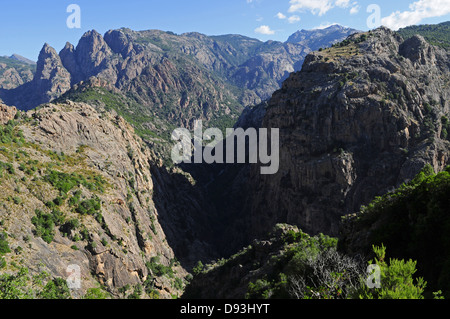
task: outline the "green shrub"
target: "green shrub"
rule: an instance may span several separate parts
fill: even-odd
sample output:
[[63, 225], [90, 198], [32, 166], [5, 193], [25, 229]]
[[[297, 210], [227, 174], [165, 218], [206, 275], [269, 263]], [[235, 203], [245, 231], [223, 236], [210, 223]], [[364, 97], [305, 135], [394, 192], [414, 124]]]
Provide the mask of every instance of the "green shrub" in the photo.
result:
[[171, 267], [169, 266], [165, 266], [159, 263], [159, 256], [155, 256], [157, 257], [152, 257], [150, 261], [146, 263], [147, 269], [154, 275], [152, 276], [160, 277], [166, 275], [170, 276], [168, 277], [173, 277], [173, 271]]
[[1, 232], [3, 233], [0, 233], [0, 256], [11, 252], [7, 239], [7, 235], [5, 232]]
[[173, 283], [173, 288], [180, 290], [183, 290], [184, 286], [183, 280], [181, 278], [177, 277], [177, 279], [176, 277]]
[[65, 225], [71, 230], [77, 229], [80, 225], [80, 223], [78, 219], [76, 218], [74, 218], [67, 221]]
[[94, 215], [101, 210], [101, 200], [96, 196], [93, 197], [93, 198], [86, 200], [80, 202], [75, 210], [78, 213], [84, 215]]
[[14, 204], [18, 205], [22, 203], [22, 199], [18, 196], [14, 196], [12, 199], [14, 203]]
[[202, 262], [200, 261], [198, 261], [197, 265], [192, 269], [192, 273], [195, 275], [199, 275], [204, 270], [204, 266]]
[[75, 187], [82, 185], [88, 189], [92, 191], [97, 191], [104, 192], [104, 186], [106, 183], [101, 176], [97, 175], [89, 179], [93, 181], [89, 181], [87, 178], [80, 174], [74, 173], [69, 174], [52, 170], [48, 170], [46, 177], [45, 175], [43, 180], [49, 183], [62, 193], [66, 194]]
[[73, 207], [74, 206], [78, 205], [81, 199], [81, 194], [82, 194], [81, 190], [77, 190], [69, 200], [69, 206]]
[[408, 183], [402, 185], [396, 190], [388, 194], [375, 198], [370, 204], [362, 208], [361, 212], [353, 222], [355, 231], [367, 232], [368, 236], [365, 254], [369, 254], [372, 250], [370, 246], [375, 245], [379, 246], [383, 244], [389, 248], [389, 257], [406, 260], [416, 260], [418, 264], [418, 274], [427, 280], [427, 285], [425, 297], [430, 298], [433, 291], [442, 290], [445, 297], [450, 296], [450, 240], [450, 217], [448, 209], [450, 205], [450, 167], [436, 174], [431, 166], [427, 165], [415, 178]]
[[60, 206], [63, 205], [64, 201], [64, 198], [62, 197], [56, 197], [53, 201], [53, 202], [56, 206]]
[[248, 290], [246, 296], [247, 299], [253, 299], [257, 298], [268, 299], [270, 298], [272, 294], [271, 292], [273, 288], [273, 284], [265, 279], [259, 279], [254, 282], [255, 283], [251, 282], [249, 283]]
[[5, 299], [33, 299], [34, 295], [27, 287], [30, 281], [27, 268], [21, 268], [18, 273], [14, 275], [8, 274], [0, 274], [0, 300]]
[[49, 276], [45, 271], [31, 277], [27, 268], [22, 267], [16, 274], [0, 274], [0, 300], [3, 299], [71, 299], [70, 293], [65, 280], [61, 278], [56, 278], [51, 280], [47, 280]]
[[384, 246], [378, 247], [374, 246], [373, 250], [375, 254], [375, 259], [370, 261], [369, 264], [374, 264], [380, 266], [380, 288], [369, 288], [364, 281], [360, 289], [356, 291], [356, 295], [361, 299], [424, 299], [423, 293], [427, 283], [420, 277], [415, 279], [413, 276], [416, 272], [416, 261], [409, 260], [407, 261], [395, 259], [390, 259], [388, 264], [385, 260], [386, 256], [386, 249]]
[[55, 233], [54, 232], [55, 222], [53, 214], [48, 214], [44, 213], [37, 208], [35, 212], [36, 216], [32, 217], [31, 223], [36, 227], [35, 235], [40, 237], [46, 242], [50, 244], [53, 241]]
[[57, 209], [53, 209], [51, 213], [53, 221], [56, 226], [60, 226], [64, 224], [65, 220], [65, 217], [63, 212]]
[[54, 278], [54, 279], [48, 282], [41, 292], [38, 293], [38, 298], [41, 299], [48, 299], [46, 300], [55, 299], [61, 300], [64, 299], [71, 299], [70, 291], [65, 280], [61, 278]]
[[73, 230], [77, 229], [80, 225], [79, 219], [73, 218], [64, 223], [60, 228], [61, 232], [67, 235], [69, 235]]
[[270, 259], [271, 271], [249, 283], [246, 298], [279, 298], [286, 299], [290, 298], [299, 299], [346, 299], [359, 283], [364, 270], [362, 260], [351, 258], [337, 251], [337, 239], [322, 234], [311, 236], [301, 231], [290, 230], [283, 233], [281, 240], [286, 249], [283, 254], [274, 256]]
[[89, 288], [86, 293], [83, 297], [83, 299], [93, 299], [98, 300], [109, 299], [110, 297], [109, 293], [105, 291], [100, 288]]
[[6, 144], [17, 143], [24, 143], [25, 141], [23, 137], [23, 133], [19, 130], [16, 129], [16, 122], [12, 120], [11, 120], [5, 125], [0, 126], [0, 143]]
[[136, 285], [134, 288], [133, 292], [129, 295], [128, 294], [127, 299], [141, 299], [141, 297], [143, 290], [141, 285]]

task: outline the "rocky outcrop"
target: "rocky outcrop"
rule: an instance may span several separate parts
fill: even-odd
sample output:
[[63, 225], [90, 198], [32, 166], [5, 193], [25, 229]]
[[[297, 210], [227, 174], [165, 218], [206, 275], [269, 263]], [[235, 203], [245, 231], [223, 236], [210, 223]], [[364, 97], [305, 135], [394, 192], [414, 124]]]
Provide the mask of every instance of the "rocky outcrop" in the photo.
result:
[[1, 103], [0, 104], [0, 124], [3, 125], [7, 124], [9, 121], [14, 119], [17, 112], [17, 109], [14, 107], [10, 107]]

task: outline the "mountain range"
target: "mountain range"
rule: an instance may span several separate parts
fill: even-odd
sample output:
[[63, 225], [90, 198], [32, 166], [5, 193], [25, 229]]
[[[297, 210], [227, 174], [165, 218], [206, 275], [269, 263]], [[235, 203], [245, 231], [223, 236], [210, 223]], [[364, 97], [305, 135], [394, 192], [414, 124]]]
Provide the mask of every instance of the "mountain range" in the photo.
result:
[[[93, 88], [102, 88], [120, 94], [126, 102], [120, 104], [134, 104], [132, 108], [140, 108], [140, 128], [142, 132], [149, 131], [146, 137], [161, 136], [173, 126], [192, 127], [194, 117], [217, 127], [228, 127], [234, 123], [245, 106], [254, 105], [270, 97], [291, 72], [299, 70], [306, 55], [313, 50], [307, 42], [299, 43], [291, 40], [284, 43], [273, 41], [264, 42], [239, 35], [208, 36], [197, 33], [177, 34], [155, 30], [137, 32], [125, 28], [109, 31], [103, 36], [93, 30], [84, 34], [76, 47], [68, 42], [59, 53], [47, 44], [41, 50], [33, 79], [18, 85], [6, 87], [0, 91], [0, 97], [6, 104], [27, 110], [60, 97], [70, 89], [74, 100], [77, 91]], [[309, 31], [303, 36], [326, 47], [343, 39], [356, 30], [333, 26], [327, 29]], [[132, 110], [122, 107], [119, 113], [132, 116]]]
[[[429, 278], [432, 289], [446, 289], [447, 252], [433, 269], [423, 256], [433, 231], [427, 220], [441, 217], [445, 234], [446, 213], [416, 217], [405, 203], [399, 216], [428, 241], [421, 246], [409, 246], [404, 255], [395, 230], [389, 229], [391, 198], [405, 188], [426, 198], [436, 189], [425, 186], [444, 178], [449, 159], [450, 54], [447, 48], [433, 43], [445, 23], [424, 31], [419, 27], [395, 32], [383, 27], [365, 33], [335, 25], [323, 30], [298, 31], [285, 42], [264, 42], [238, 35], [208, 36], [196, 33], [177, 34], [155, 30], [146, 31], [112, 30], [103, 35], [91, 30], [82, 37], [76, 47], [69, 43], [58, 53], [46, 43], [36, 64], [4, 57], [2, 80], [26, 67], [34, 76], [0, 89], [1, 109], [0, 177], [2, 193], [0, 197], [0, 285], [5, 282], [30, 283], [35, 275], [50, 275], [46, 285], [29, 292], [19, 289], [18, 296], [40, 298], [52, 287], [62, 285], [58, 278], [65, 278], [67, 266], [77, 264], [83, 276], [83, 288], [65, 297], [159, 298], [253, 298], [318, 296], [306, 289], [306, 269], [325, 259], [332, 274], [346, 273], [339, 265], [354, 267], [344, 281], [352, 284], [361, 271], [355, 255], [370, 253], [371, 244], [390, 243], [394, 257], [414, 257], [426, 265], [418, 271]], [[198, 118], [211, 127], [280, 128], [280, 170], [274, 175], [260, 175], [260, 164], [193, 164], [175, 165], [168, 160], [171, 131], [176, 127], [192, 128]], [[429, 184], [419, 175], [426, 168]], [[319, 297], [325, 287], [317, 287]]]

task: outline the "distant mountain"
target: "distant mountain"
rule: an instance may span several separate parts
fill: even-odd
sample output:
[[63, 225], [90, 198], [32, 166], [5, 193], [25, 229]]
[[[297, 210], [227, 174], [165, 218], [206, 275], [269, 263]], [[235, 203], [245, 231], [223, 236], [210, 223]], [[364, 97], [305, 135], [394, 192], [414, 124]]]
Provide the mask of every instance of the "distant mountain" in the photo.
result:
[[0, 57], [0, 89], [13, 89], [26, 83], [32, 80], [36, 69], [36, 63], [32, 61], [15, 54], [9, 57], [6, 56]]
[[354, 29], [348, 28], [335, 24], [323, 29], [306, 30], [302, 30], [298, 31], [289, 37], [287, 41], [289, 43], [294, 43], [303, 45], [310, 48], [313, 52], [320, 48], [324, 48], [329, 47], [334, 44], [343, 40], [350, 35], [355, 33], [362, 32]]
[[25, 64], [36, 65], [36, 62], [26, 58], [22, 56], [17, 54], [14, 54], [9, 57], [9, 58], [15, 60], [25, 63]]

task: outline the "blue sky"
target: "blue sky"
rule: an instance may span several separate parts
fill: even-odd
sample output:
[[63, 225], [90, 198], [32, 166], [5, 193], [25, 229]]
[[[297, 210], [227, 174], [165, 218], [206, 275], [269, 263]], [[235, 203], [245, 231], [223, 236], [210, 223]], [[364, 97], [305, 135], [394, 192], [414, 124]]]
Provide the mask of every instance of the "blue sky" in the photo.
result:
[[[84, 32], [94, 29], [103, 34], [108, 30], [126, 27], [136, 30], [158, 29], [178, 33], [195, 31], [209, 35], [229, 34], [234, 33], [256, 38], [264, 41], [273, 40], [285, 41], [291, 34], [300, 29], [311, 29], [336, 23], [361, 30], [369, 30], [367, 21], [372, 12], [366, 12], [369, 4], [376, 4], [380, 11], [380, 23], [395, 29], [399, 27], [413, 24], [436, 23], [450, 20], [450, 0], [291, 0], [141, 0], [111, 1], [97, 0], [92, 1], [82, 0], [16, 0], [2, 2], [0, 6], [0, 56], [16, 53], [37, 61], [38, 53], [46, 41], [59, 52], [68, 41], [76, 45]], [[66, 8], [71, 4], [77, 4], [81, 10], [81, 28], [68, 28], [66, 22], [69, 15]]]

